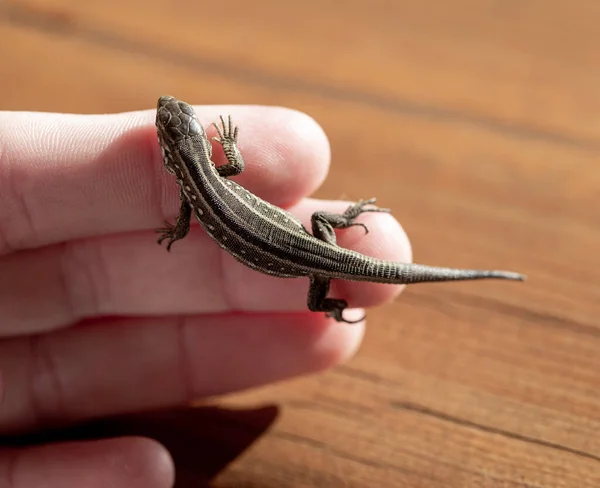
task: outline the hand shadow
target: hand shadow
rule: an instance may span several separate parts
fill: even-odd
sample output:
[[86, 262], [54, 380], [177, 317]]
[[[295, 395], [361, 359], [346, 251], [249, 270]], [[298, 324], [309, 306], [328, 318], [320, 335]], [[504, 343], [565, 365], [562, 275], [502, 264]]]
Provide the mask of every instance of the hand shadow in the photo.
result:
[[271, 405], [250, 409], [229, 409], [213, 406], [189, 407], [141, 414], [113, 417], [59, 430], [49, 431], [11, 438], [0, 439], [0, 444], [6, 446], [22, 446], [41, 443], [129, 436], [142, 436], [154, 439], [166, 447], [174, 460], [176, 473], [176, 488], [199, 488], [208, 487], [210, 482], [234, 460], [238, 457], [269, 429], [279, 414], [279, 407]]

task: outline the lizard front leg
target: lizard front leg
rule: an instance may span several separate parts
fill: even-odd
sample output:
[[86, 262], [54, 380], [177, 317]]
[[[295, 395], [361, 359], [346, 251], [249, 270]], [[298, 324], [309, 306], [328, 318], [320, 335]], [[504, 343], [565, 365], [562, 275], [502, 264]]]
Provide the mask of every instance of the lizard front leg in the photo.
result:
[[243, 172], [245, 165], [241, 154], [237, 146], [238, 127], [233, 125], [231, 116], [228, 116], [228, 123], [226, 124], [222, 116], [220, 117], [221, 125], [213, 124], [217, 131], [219, 137], [213, 137], [213, 140], [221, 144], [225, 156], [228, 162], [216, 168], [221, 177], [227, 177], [239, 175]]
[[[315, 237], [333, 245], [337, 245], [334, 229], [346, 228], [357, 225], [361, 226], [368, 232], [367, 226], [354, 220], [363, 212], [389, 212], [389, 209], [374, 207], [364, 208], [368, 205], [372, 205], [376, 200], [373, 198], [366, 201], [361, 201], [352, 205], [342, 214], [336, 214], [319, 211], [314, 213], [311, 218], [312, 232]], [[324, 312], [339, 322], [354, 323], [362, 321], [365, 317], [355, 321], [350, 321], [343, 318], [343, 311], [348, 305], [346, 301], [342, 299], [326, 298], [330, 288], [330, 278], [317, 275], [311, 275], [307, 302], [309, 310], [317, 312]]]
[[181, 204], [179, 214], [174, 224], [165, 221], [165, 227], [156, 230], [161, 235], [157, 242], [160, 244], [166, 239], [168, 239], [167, 248], [169, 252], [172, 244], [176, 241], [184, 238], [188, 233], [190, 228], [190, 222], [192, 209], [185, 196], [182, 190], [180, 188], [180, 194]]

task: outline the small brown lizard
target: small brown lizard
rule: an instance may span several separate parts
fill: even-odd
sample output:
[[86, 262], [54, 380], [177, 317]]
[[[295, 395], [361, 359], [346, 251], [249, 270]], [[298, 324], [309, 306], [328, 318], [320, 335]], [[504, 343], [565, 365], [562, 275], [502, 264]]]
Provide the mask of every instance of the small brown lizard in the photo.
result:
[[244, 161], [237, 147], [238, 128], [233, 126], [230, 116], [227, 123], [221, 116], [221, 125], [214, 124], [219, 135], [213, 139], [222, 146], [227, 163], [218, 167], [212, 162], [212, 145], [191, 105], [169, 96], [163, 96], [158, 100], [156, 122], [158, 137], [166, 170], [176, 176], [180, 189], [181, 206], [176, 222], [158, 230], [161, 236], [157, 242], [168, 241], [167, 250], [176, 241], [185, 237], [189, 231], [192, 212], [209, 236], [222, 248], [240, 262], [255, 270], [272, 276], [288, 278], [308, 277], [310, 281], [308, 293], [308, 308], [315, 312], [324, 312], [338, 321], [351, 322], [343, 318], [342, 312], [348, 305], [344, 299], [328, 297], [331, 278], [393, 284], [411, 284], [424, 282], [485, 279], [492, 278], [523, 281], [525, 277], [518, 273], [503, 271], [456, 269], [380, 260], [337, 246], [334, 230], [358, 225], [367, 228], [354, 220], [363, 212], [388, 212], [389, 210], [374, 206], [375, 199], [357, 202], [340, 215], [317, 210], [311, 217], [312, 234], [291, 214], [259, 198], [228, 178], [240, 174], [244, 169]]

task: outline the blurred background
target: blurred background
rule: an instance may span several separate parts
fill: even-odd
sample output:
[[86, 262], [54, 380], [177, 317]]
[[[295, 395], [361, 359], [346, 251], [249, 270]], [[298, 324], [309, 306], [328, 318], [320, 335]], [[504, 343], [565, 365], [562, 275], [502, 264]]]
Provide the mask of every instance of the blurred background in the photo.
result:
[[[409, 288], [396, 302], [372, 310], [364, 345], [354, 360], [331, 371], [223, 399], [222, 406], [244, 415], [208, 413], [211, 428], [170, 429], [174, 452], [183, 453], [177, 486], [198, 486], [199, 469], [212, 487], [600, 487], [600, 56], [600, 3], [596, 0], [458, 0], [437, 3], [414, 0], [195, 1], [187, 0], [1, 0], [0, 5], [0, 109], [100, 113], [154, 108], [158, 95], [170, 94], [194, 104], [280, 104], [309, 113], [323, 126], [332, 144], [331, 174], [315, 196], [355, 200], [376, 195], [381, 206], [390, 207], [408, 232], [417, 262], [463, 267], [512, 269], [529, 275], [526, 284], [487, 283], [439, 284]], [[225, 452], [225, 462], [206, 455]], [[274, 404], [278, 415], [264, 405]]]

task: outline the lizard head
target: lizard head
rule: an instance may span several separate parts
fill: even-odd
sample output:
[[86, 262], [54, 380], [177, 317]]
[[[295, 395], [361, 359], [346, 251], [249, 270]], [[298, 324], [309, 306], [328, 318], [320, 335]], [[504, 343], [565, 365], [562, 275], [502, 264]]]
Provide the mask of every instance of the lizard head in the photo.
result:
[[176, 143], [185, 138], [201, 135], [206, 136], [205, 132], [196, 115], [192, 106], [171, 96], [163, 96], [159, 98], [157, 105], [156, 123], [159, 138], [162, 144], [167, 146]]
[[207, 139], [206, 134], [196, 115], [192, 106], [171, 96], [161, 96], [157, 103], [156, 124], [159, 143], [162, 152], [163, 164], [168, 172], [175, 174], [173, 157], [174, 151], [174, 147], [179, 143], [195, 136], [199, 136], [204, 147], [209, 146], [205, 149], [210, 155], [210, 144]]

